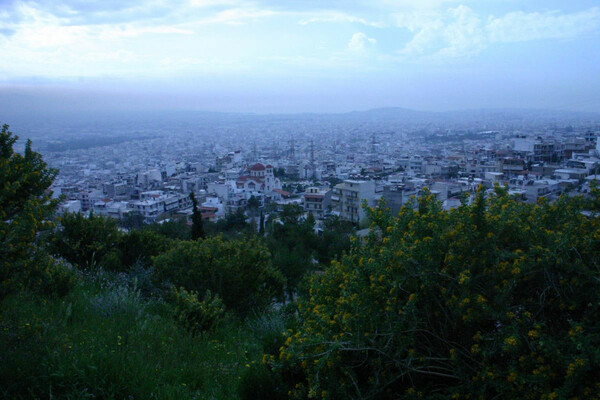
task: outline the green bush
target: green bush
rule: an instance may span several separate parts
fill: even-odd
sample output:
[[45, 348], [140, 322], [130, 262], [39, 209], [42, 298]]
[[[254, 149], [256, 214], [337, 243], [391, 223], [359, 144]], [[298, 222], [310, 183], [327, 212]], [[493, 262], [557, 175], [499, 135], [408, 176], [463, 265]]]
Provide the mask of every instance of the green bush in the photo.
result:
[[103, 216], [91, 214], [87, 217], [79, 213], [65, 213], [59, 220], [61, 228], [56, 231], [52, 240], [51, 250], [55, 255], [63, 258], [79, 268], [86, 269], [102, 266], [106, 269], [113, 269], [122, 270], [123, 266], [115, 261], [121, 255], [113, 254], [106, 260], [103, 258], [112, 252], [117, 251], [117, 246], [122, 237], [122, 233], [118, 229], [116, 220]]
[[126, 234], [122, 235], [117, 245], [119, 252], [120, 262], [122, 266], [127, 267], [131, 266], [139, 262], [143, 265], [150, 266], [152, 257], [156, 256], [166, 251], [171, 247], [173, 240], [166, 237], [152, 230], [144, 229], [142, 230], [133, 230]]
[[225, 312], [225, 308], [221, 300], [218, 295], [214, 295], [208, 290], [205, 292], [203, 300], [199, 300], [198, 293], [192, 291], [188, 292], [183, 288], [172, 288], [171, 301], [175, 307], [174, 311], [175, 319], [178, 322], [191, 332], [195, 334], [210, 330], [217, 326], [223, 319]]
[[247, 324], [249, 329], [261, 344], [263, 348], [263, 352], [270, 355], [277, 355], [281, 346], [284, 344], [285, 339], [283, 333], [289, 329], [296, 328], [297, 322], [297, 318], [296, 314], [297, 310], [295, 303], [288, 303], [288, 305], [276, 311], [264, 312], [257, 314], [254, 318], [248, 319]]
[[487, 197], [481, 188], [470, 206], [465, 204], [451, 211], [443, 211], [439, 202], [426, 193], [419, 201], [418, 208], [405, 207], [395, 219], [381, 207], [370, 212], [373, 227], [363, 246], [356, 242], [350, 253], [339, 262], [334, 261], [324, 274], [315, 276], [307, 298], [299, 303], [301, 325], [287, 334], [285, 345], [272, 365], [284, 368], [301, 367], [306, 378], [291, 382], [295, 398], [462, 399], [544, 399], [599, 398], [598, 371], [600, 367], [600, 291], [598, 261], [600, 250], [600, 217], [587, 217], [582, 213], [583, 199], [563, 197], [552, 204], [545, 202], [534, 205], [517, 202], [504, 189], [497, 187], [495, 193]]
[[246, 315], [252, 310], [262, 310], [272, 303], [274, 297], [282, 291], [283, 279], [280, 273], [271, 266], [269, 251], [255, 238], [250, 238], [226, 241], [219, 236], [197, 241], [183, 241], [178, 243], [170, 250], [154, 258], [154, 279], [157, 284], [170, 283], [177, 287], [182, 287], [189, 291], [196, 291], [201, 297], [208, 290], [220, 297], [228, 310], [234, 311], [240, 315]]
[[289, 390], [285, 383], [278, 372], [272, 370], [265, 365], [261, 363], [250, 366], [245, 370], [240, 382], [239, 391], [240, 400], [255, 400], [259, 399], [280, 400], [285, 400], [289, 398], [288, 394]]

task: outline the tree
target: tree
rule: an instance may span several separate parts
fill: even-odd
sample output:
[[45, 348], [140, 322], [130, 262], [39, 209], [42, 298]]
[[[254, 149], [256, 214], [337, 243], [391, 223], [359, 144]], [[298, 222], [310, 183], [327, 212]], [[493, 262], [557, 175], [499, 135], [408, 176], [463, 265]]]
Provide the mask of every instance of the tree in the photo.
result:
[[[170, 239], [185, 240], [190, 240], [191, 236], [191, 230], [187, 223], [186, 218], [171, 218], [167, 221], [163, 221], [160, 223], [153, 223], [143, 228], [146, 230], [150, 230], [162, 236]], [[203, 226], [204, 229], [204, 223]]]
[[0, 300], [10, 293], [27, 289], [50, 294], [64, 294], [73, 285], [73, 276], [70, 270], [50, 257], [38, 240], [40, 233], [53, 228], [52, 217], [59, 200], [51, 200], [48, 191], [58, 171], [53, 169], [48, 169], [40, 154], [31, 150], [32, 141], [27, 141], [23, 155], [14, 152], [13, 146], [19, 137], [12, 135], [8, 125], [3, 125], [0, 131], [0, 175], [3, 181], [0, 185]]
[[247, 315], [251, 310], [262, 309], [271, 304], [274, 296], [280, 295], [284, 279], [278, 271], [271, 265], [269, 252], [265, 246], [255, 237], [226, 241], [220, 235], [200, 241], [183, 241], [176, 244], [171, 250], [154, 258], [154, 280], [159, 283], [169, 282], [176, 287], [182, 287], [188, 291], [198, 292], [199, 298], [204, 298], [207, 290], [220, 297], [227, 308], [241, 315]]
[[263, 211], [261, 210], [260, 214], [259, 227], [259, 234], [260, 236], [264, 236], [265, 232], [265, 220]]
[[323, 224], [324, 228], [319, 241], [317, 243], [317, 257], [320, 263], [324, 265], [329, 265], [332, 260], [340, 258], [344, 252], [348, 252], [351, 247], [350, 237], [357, 230], [352, 222], [343, 220], [334, 215], [331, 215], [326, 217]]
[[306, 218], [305, 223], [309, 228], [314, 229], [316, 222], [315, 218], [312, 212], [309, 212]]
[[122, 236], [118, 243], [118, 248], [120, 259], [120, 263], [123, 268], [131, 266], [138, 262], [145, 266], [151, 266], [151, 258], [167, 251], [172, 246], [173, 240], [161, 235], [150, 229], [144, 229], [142, 230], [134, 230], [129, 233]]
[[586, 217], [582, 212], [584, 199], [562, 197], [552, 205], [546, 201], [533, 205], [516, 202], [504, 188], [496, 187], [495, 193], [487, 197], [483, 189], [479, 190], [472, 205], [464, 204], [455, 210], [443, 211], [439, 202], [426, 192], [419, 200], [418, 209], [406, 205], [395, 219], [380, 207], [369, 212], [373, 225], [364, 245], [355, 241], [351, 251], [340, 261], [334, 261], [324, 274], [314, 277], [309, 295], [299, 303], [301, 321], [298, 328], [289, 333], [284, 347], [270, 364], [283, 368], [296, 367], [303, 371], [292, 385], [296, 398], [460, 399], [479, 398], [596, 398], [600, 393], [597, 376], [600, 365], [600, 340], [598, 264], [600, 217]]
[[313, 253], [317, 246], [316, 243], [317, 239], [314, 230], [314, 218], [302, 222], [300, 218], [303, 214], [302, 208], [297, 205], [285, 205], [279, 216], [281, 223], [276, 222], [272, 224], [272, 231], [267, 240], [268, 245], [270, 250], [273, 255], [273, 264], [282, 272], [286, 279], [286, 291], [288, 299], [293, 299], [298, 285], [307, 272], [313, 270]]
[[285, 169], [281, 167], [274, 169], [274, 176], [278, 178], [282, 178], [286, 176], [285, 171]]
[[214, 223], [206, 223], [206, 231], [212, 236], [222, 234], [224, 237], [231, 238], [243, 236], [250, 232], [256, 232], [255, 226], [253, 226], [247, 222], [243, 208], [238, 208], [235, 212], [231, 212], [226, 214], [225, 218], [219, 220]]
[[259, 199], [257, 198], [253, 195], [252, 194], [248, 201], [247, 205], [250, 210], [256, 211], [260, 206], [261, 205]]
[[193, 190], [190, 194], [190, 198], [192, 202], [193, 206], [192, 223], [191, 236], [192, 240], [204, 239], [205, 234], [204, 233], [203, 225], [202, 216], [198, 209], [197, 205], [197, 201], [193, 192]]
[[[87, 217], [80, 213], [65, 213], [59, 220], [61, 228], [54, 233], [51, 248], [53, 254], [63, 258], [79, 268], [86, 269], [102, 266], [108, 269], [121, 269], [120, 257], [117, 253], [117, 247], [122, 238], [122, 234], [118, 229], [117, 221], [113, 219], [92, 213]], [[110, 265], [103, 265], [110, 261]]]

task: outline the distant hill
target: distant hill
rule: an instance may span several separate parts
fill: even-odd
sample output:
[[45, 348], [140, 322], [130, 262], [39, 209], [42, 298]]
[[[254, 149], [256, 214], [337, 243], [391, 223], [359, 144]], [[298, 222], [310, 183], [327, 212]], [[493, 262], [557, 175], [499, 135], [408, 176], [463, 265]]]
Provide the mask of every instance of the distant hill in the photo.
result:
[[362, 111], [355, 111], [337, 115], [357, 119], [370, 119], [374, 118], [383, 119], [406, 120], [414, 122], [420, 121], [423, 122], [454, 122], [461, 121], [465, 122], [469, 121], [473, 122], [492, 121], [527, 121], [543, 123], [578, 121], [600, 121], [600, 113], [556, 110], [532, 109], [475, 109], [437, 112], [431, 111], [420, 111], [403, 108], [390, 107], [388, 108], [379, 108]]

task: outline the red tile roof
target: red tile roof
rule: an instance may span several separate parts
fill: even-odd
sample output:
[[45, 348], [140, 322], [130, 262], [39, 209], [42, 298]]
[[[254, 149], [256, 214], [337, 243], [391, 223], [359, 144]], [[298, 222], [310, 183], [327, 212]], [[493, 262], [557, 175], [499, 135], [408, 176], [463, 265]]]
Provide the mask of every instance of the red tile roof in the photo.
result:
[[256, 164], [255, 164], [249, 168], [252, 171], [261, 171], [265, 170], [265, 166], [263, 164], [259, 163], [258, 163]]

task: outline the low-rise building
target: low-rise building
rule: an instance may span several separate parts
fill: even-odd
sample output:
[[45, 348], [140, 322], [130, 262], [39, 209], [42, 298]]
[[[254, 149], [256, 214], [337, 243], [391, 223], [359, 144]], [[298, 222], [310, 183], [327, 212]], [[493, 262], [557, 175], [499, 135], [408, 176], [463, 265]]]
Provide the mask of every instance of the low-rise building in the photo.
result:
[[305, 211], [311, 213], [317, 219], [322, 219], [330, 211], [331, 207], [331, 190], [324, 190], [317, 187], [309, 187], [304, 194], [303, 199], [303, 207]]
[[333, 210], [339, 214], [340, 218], [356, 223], [362, 222], [366, 217], [365, 209], [363, 211], [363, 202], [366, 201], [367, 205], [373, 207], [375, 206], [375, 182], [362, 180], [347, 180], [335, 186], [331, 197]]

